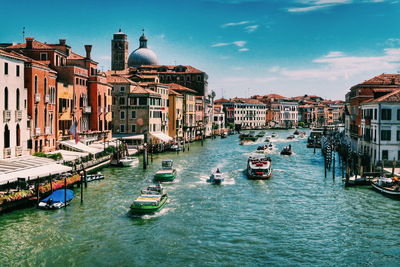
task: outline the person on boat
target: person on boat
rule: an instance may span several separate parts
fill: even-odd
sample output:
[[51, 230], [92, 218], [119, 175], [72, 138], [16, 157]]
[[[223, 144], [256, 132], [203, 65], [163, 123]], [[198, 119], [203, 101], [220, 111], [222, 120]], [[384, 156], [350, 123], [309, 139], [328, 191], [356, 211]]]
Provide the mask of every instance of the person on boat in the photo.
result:
[[290, 143], [288, 148], [289, 148], [290, 151], [291, 149], [291, 145]]
[[220, 173], [220, 171], [218, 167], [216, 173]]
[[50, 197], [46, 203], [48, 206], [52, 205], [53, 201], [52, 197], [51, 199]]

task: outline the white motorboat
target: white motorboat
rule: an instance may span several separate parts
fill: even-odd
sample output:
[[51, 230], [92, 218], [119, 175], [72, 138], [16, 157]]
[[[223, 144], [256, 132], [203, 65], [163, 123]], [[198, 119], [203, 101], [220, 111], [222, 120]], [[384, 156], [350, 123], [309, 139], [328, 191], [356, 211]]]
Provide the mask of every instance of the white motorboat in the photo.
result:
[[221, 184], [224, 180], [224, 174], [219, 171], [219, 169], [216, 170], [216, 171], [212, 173], [209, 179], [209, 182], [213, 184]]
[[126, 157], [121, 158], [120, 161], [120, 165], [124, 167], [131, 166], [131, 165], [139, 163], [139, 162], [138, 158], [126, 156]]

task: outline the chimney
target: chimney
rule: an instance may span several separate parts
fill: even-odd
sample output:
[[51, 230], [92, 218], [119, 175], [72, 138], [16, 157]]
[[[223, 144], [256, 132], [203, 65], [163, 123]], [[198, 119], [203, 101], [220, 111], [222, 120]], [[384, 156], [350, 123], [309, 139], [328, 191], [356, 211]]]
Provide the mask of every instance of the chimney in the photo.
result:
[[86, 52], [86, 57], [87, 59], [91, 59], [91, 53], [92, 45], [84, 45]]
[[25, 38], [26, 42], [27, 45], [26, 46], [27, 49], [32, 49], [32, 45], [34, 38], [35, 37], [27, 37]]
[[59, 39], [59, 44], [62, 45], [66, 45], [66, 39]]

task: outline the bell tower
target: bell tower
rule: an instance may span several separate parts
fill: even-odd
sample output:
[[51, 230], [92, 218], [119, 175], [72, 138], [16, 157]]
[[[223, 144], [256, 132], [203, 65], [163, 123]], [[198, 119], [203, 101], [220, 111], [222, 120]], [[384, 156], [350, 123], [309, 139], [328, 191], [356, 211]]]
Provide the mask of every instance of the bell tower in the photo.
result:
[[128, 44], [127, 35], [120, 30], [119, 28], [119, 32], [115, 33], [111, 42], [111, 53], [112, 51], [111, 59], [111, 69], [114, 70], [123, 70], [127, 68], [128, 66]]

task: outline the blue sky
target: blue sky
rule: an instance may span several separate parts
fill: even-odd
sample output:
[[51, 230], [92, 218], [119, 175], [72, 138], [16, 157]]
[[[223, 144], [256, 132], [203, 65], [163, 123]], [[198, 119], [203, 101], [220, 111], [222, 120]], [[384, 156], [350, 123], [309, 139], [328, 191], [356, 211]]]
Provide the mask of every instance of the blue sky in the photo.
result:
[[344, 99], [344, 95], [351, 86], [381, 73], [397, 73], [400, 69], [400, 0], [196, 0], [156, 0], [152, 1], [142, 0], [98, 1], [65, 1], [56, 6], [53, 1], [24, 1], [7, 1], [3, 3], [2, 22], [0, 26], [0, 42], [20, 42], [22, 38], [22, 27], [26, 27], [26, 36], [32, 36], [43, 42], [57, 42], [59, 38], [65, 38], [74, 51], [84, 54], [83, 44], [93, 44], [93, 56], [106, 71], [110, 68], [110, 46], [112, 34], [120, 28], [128, 35], [131, 52], [137, 47], [142, 27], [149, 39], [149, 47], [155, 51], [161, 64], [189, 64], [207, 72], [209, 76], [209, 88], [216, 91], [217, 96], [233, 97], [238, 96], [243, 97], [256, 94], [278, 93], [287, 96], [315, 94], [332, 99]]

